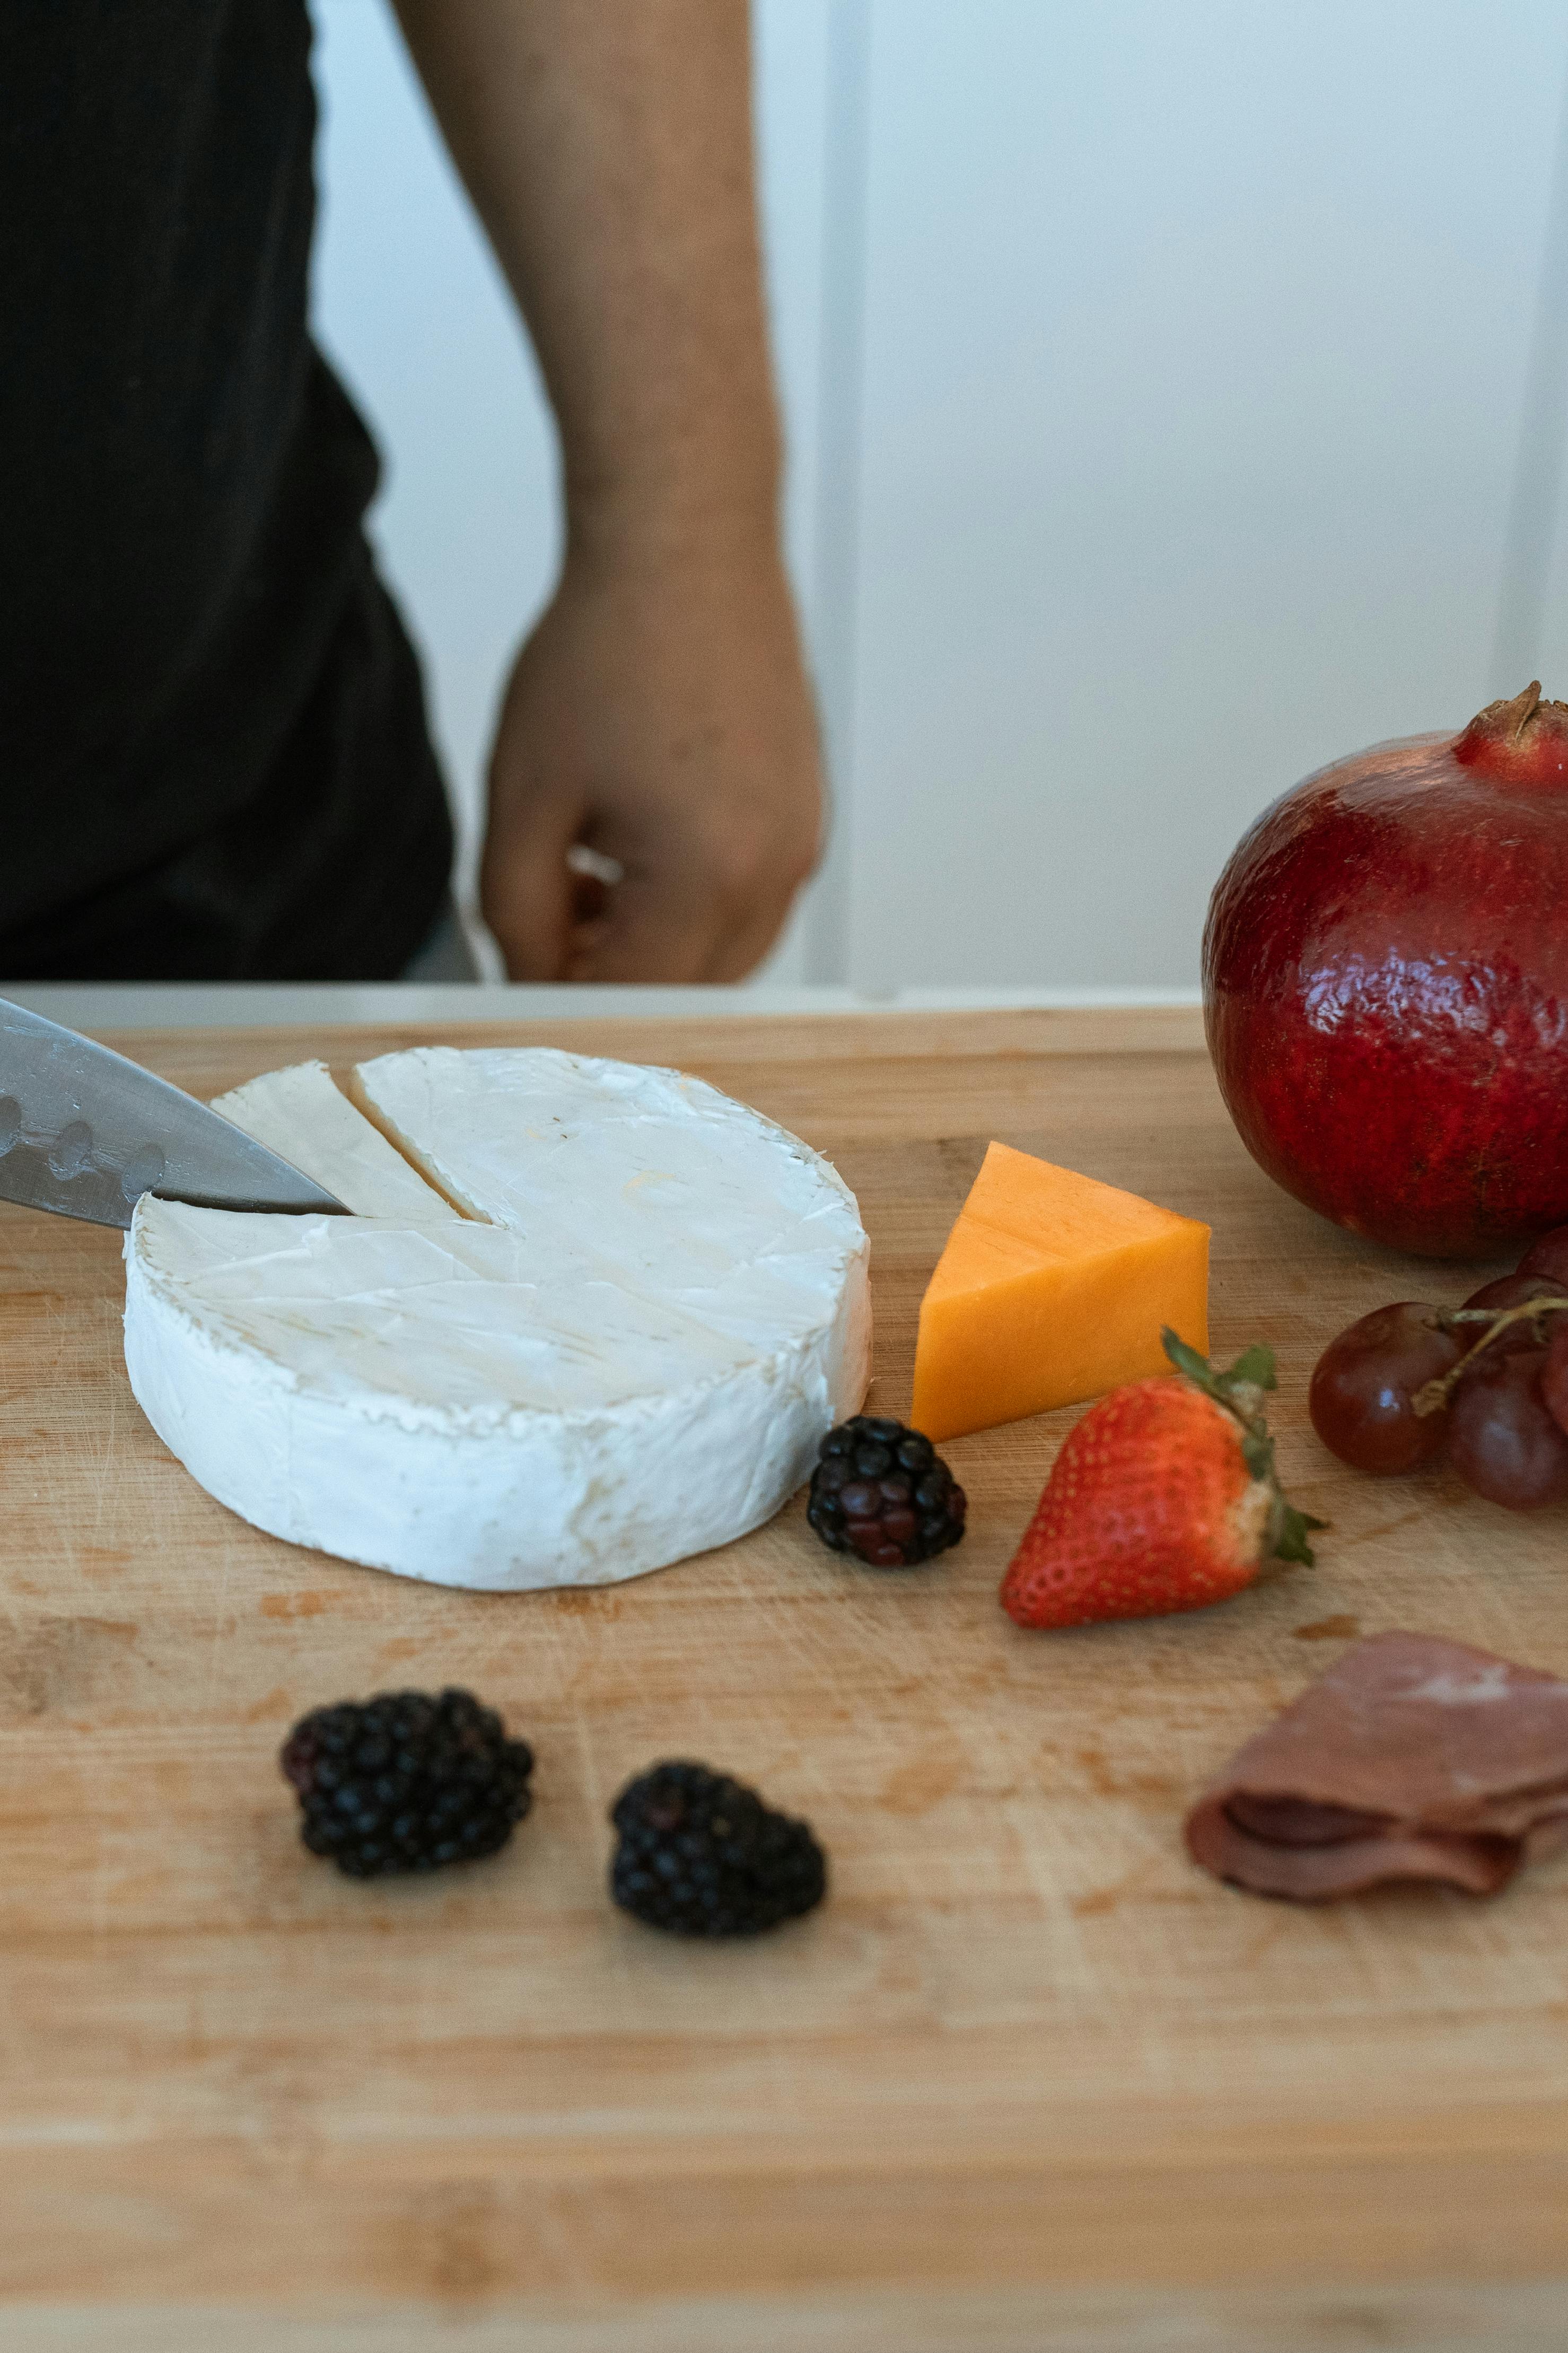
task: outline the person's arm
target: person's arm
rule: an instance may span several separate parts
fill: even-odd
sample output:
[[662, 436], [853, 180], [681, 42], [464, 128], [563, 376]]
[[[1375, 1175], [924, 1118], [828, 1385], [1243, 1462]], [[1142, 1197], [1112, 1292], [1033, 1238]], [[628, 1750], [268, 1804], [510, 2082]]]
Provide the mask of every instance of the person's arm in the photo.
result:
[[[763, 315], [754, 206], [746, 0], [395, 0], [408, 44], [451, 150], [529, 325], [560, 427], [566, 505], [565, 562], [554, 599], [518, 657], [493, 747], [483, 910], [517, 977], [684, 980], [738, 978], [766, 952], [817, 853], [822, 792], [816, 726], [776, 533], [780, 454]], [[574, 843], [605, 853], [625, 870], [602, 908], [565, 866]]]

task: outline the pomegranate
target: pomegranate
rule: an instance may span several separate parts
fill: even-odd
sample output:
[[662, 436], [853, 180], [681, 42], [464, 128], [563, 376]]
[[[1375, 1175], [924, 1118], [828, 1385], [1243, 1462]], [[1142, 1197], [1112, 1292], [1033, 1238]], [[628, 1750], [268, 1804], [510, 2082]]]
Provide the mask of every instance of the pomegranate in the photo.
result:
[[1243, 1140], [1265, 1170], [1297, 1198], [1352, 1230], [1404, 1250], [1439, 1257], [1486, 1258], [1568, 1221], [1568, 703], [1544, 702], [1534, 681], [1515, 698], [1489, 705], [1458, 735], [1429, 734], [1382, 744], [1316, 773], [1282, 797], [1250, 828], [1229, 860], [1211, 900], [1204, 947], [1206, 1029], [1219, 1083]]

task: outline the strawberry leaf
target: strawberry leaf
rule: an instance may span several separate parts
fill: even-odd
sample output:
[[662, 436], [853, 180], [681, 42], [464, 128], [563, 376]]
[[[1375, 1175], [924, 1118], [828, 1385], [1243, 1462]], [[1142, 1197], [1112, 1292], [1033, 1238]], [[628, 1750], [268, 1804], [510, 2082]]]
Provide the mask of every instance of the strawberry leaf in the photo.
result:
[[1274, 1353], [1267, 1346], [1257, 1343], [1244, 1351], [1228, 1370], [1220, 1371], [1169, 1327], [1163, 1327], [1161, 1337], [1163, 1349], [1175, 1369], [1218, 1401], [1226, 1402], [1237, 1388], [1273, 1389], [1277, 1385]]
[[1242, 1440], [1242, 1452], [1244, 1461], [1254, 1481], [1271, 1479], [1274, 1470], [1274, 1449], [1272, 1440], [1262, 1428], [1248, 1428]]
[[1259, 1344], [1248, 1347], [1227, 1371], [1218, 1370], [1167, 1326], [1161, 1333], [1163, 1349], [1175, 1369], [1216, 1402], [1226, 1407], [1248, 1426], [1258, 1419], [1258, 1393], [1277, 1387], [1273, 1351]]
[[1315, 1556], [1308, 1539], [1309, 1533], [1327, 1527], [1328, 1523], [1284, 1504], [1281, 1498], [1282, 1507], [1279, 1514], [1273, 1549], [1275, 1556], [1286, 1561], [1309, 1566], [1315, 1565]]
[[1208, 1394], [1214, 1394], [1216, 1377], [1208, 1362], [1201, 1354], [1181, 1339], [1172, 1327], [1163, 1327], [1161, 1336], [1164, 1352], [1175, 1369]]

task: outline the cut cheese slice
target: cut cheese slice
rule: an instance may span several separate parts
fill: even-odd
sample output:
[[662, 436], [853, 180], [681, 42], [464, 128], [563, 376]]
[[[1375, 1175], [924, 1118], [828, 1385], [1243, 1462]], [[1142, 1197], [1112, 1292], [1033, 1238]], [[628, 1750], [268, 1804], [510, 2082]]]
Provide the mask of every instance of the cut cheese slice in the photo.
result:
[[388, 1140], [343, 1096], [323, 1062], [317, 1060], [267, 1073], [214, 1100], [212, 1107], [258, 1142], [279, 1154], [359, 1216], [403, 1219], [420, 1225], [458, 1219], [459, 1213], [428, 1186]]
[[[275, 1073], [221, 1106], [268, 1124], [264, 1139], [358, 1208], [389, 1174], [373, 1142], [418, 1190], [393, 1217], [320, 1218], [232, 1214], [143, 1198], [127, 1238], [126, 1357], [133, 1388], [155, 1429], [207, 1491], [256, 1525], [291, 1540], [435, 1582], [491, 1588], [613, 1582], [734, 1538], [768, 1518], [807, 1475], [819, 1437], [860, 1405], [868, 1375], [868, 1247], [852, 1197], [826, 1163], [793, 1136], [694, 1080], [550, 1053], [494, 1049], [441, 1064], [447, 1108], [462, 1103], [476, 1145], [522, 1099], [546, 1122], [542, 1139], [509, 1129], [523, 1159], [503, 1203], [505, 1161], [446, 1138], [452, 1181], [467, 1198], [491, 1193], [507, 1214], [488, 1224], [458, 1217], [321, 1074]], [[394, 1093], [405, 1056], [368, 1066]]]
[[1171, 1370], [1160, 1339], [1163, 1325], [1206, 1354], [1208, 1228], [1125, 1192], [993, 1142], [928, 1286], [921, 1309], [911, 1414], [913, 1424], [935, 1441], [1088, 1398], [1119, 1384]]

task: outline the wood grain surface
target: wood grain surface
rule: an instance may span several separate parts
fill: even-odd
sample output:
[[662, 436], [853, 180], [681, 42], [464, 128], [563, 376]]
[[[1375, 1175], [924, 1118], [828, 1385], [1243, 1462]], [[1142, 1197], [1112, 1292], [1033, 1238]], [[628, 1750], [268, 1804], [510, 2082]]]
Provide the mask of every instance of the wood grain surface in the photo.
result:
[[[1243, 1154], [1219, 1103], [1192, 1015], [1034, 1014], [443, 1029], [443, 1040], [566, 1043], [693, 1069], [826, 1150], [858, 1195], [873, 1244], [879, 1407], [906, 1408], [920, 1291], [993, 1135], [1212, 1221], [1215, 1348], [1266, 1339], [1280, 1356], [1279, 1460], [1297, 1501], [1332, 1522], [1319, 1561], [1208, 1614], [1058, 1635], [1023, 1634], [995, 1607], [995, 1585], [1072, 1412], [955, 1441], [947, 1451], [973, 1498], [969, 1539], [926, 1570], [884, 1577], [826, 1556], [795, 1505], [748, 1541], [618, 1588], [507, 1597], [450, 1593], [344, 1565], [255, 1533], [198, 1491], [143, 1423], [122, 1372], [118, 1236], [0, 1208], [0, 2346], [126, 2353], [405, 2353], [450, 2346], [469, 2353], [1057, 2353], [1057, 2348], [1559, 2348], [1568, 2337], [1568, 1861], [1529, 1873], [1495, 1903], [1409, 1889], [1307, 1912], [1228, 1892], [1187, 1864], [1178, 1831], [1188, 1799], [1234, 1747], [1363, 1630], [1426, 1628], [1568, 1674], [1568, 1514], [1505, 1515], [1443, 1473], [1380, 1483], [1341, 1470], [1315, 1442], [1303, 1413], [1310, 1362], [1343, 1322], [1388, 1298], [1462, 1298], [1481, 1272], [1399, 1261], [1330, 1229], [1275, 1190]], [[353, 1885], [304, 1854], [274, 1755], [295, 1715], [336, 1696], [452, 1681], [474, 1685], [537, 1747], [536, 1808], [504, 1857], [420, 1884]], [[659, 1939], [606, 1903], [607, 1803], [629, 1774], [670, 1753], [721, 1764], [812, 1820], [831, 1855], [832, 1894], [818, 1915], [752, 1947], [705, 1950]], [[112, 1041], [202, 1094], [316, 1052], [339, 1066], [417, 1032], [153, 1034]]]

